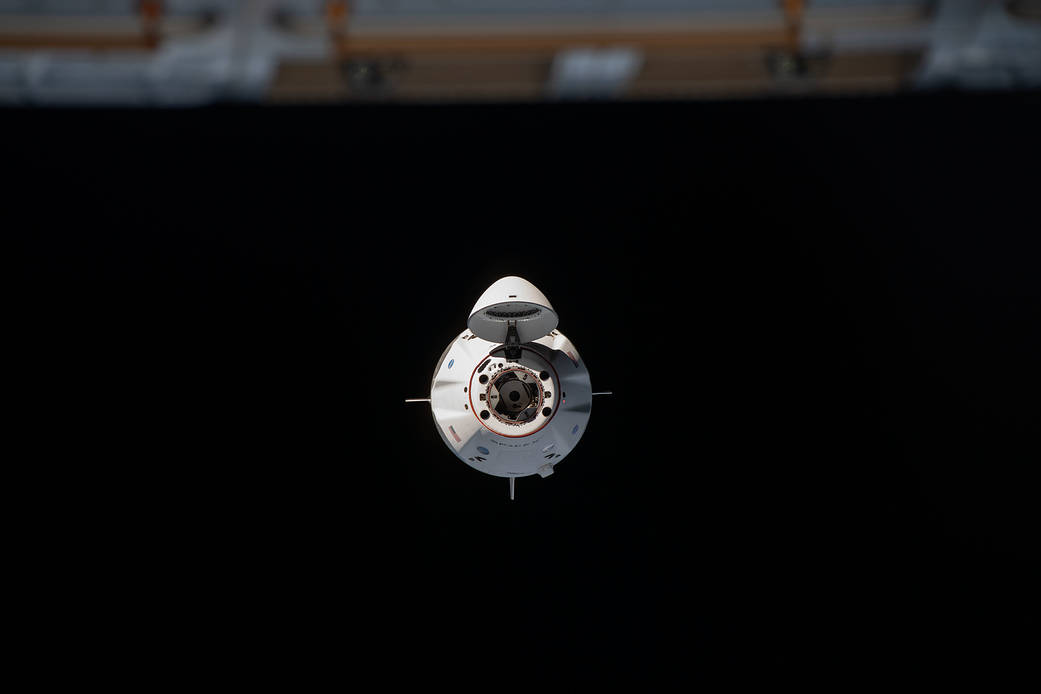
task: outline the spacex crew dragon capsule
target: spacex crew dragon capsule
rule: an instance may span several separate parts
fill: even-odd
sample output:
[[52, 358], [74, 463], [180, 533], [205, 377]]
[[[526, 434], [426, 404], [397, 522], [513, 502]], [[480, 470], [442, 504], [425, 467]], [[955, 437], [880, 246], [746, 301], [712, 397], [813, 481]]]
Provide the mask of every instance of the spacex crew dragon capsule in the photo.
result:
[[544, 478], [552, 474], [556, 465], [572, 451], [584, 433], [590, 416], [592, 396], [589, 373], [575, 346], [557, 329], [558, 317], [547, 298], [532, 284], [518, 276], [500, 278], [483, 293], [472, 309], [465, 329], [446, 347], [434, 370], [429, 399], [417, 398], [407, 402], [430, 402], [435, 427], [448, 448], [466, 464], [486, 474], [509, 479], [510, 499], [514, 498], [514, 479], [537, 474]]

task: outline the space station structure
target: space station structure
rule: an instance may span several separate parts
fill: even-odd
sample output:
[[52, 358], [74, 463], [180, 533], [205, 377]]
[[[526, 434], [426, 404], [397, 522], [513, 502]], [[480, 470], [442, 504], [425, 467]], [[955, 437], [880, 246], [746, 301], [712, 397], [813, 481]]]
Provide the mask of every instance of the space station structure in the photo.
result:
[[538, 475], [547, 478], [578, 443], [588, 427], [593, 396], [589, 372], [574, 344], [557, 329], [558, 316], [546, 296], [530, 282], [513, 275], [495, 281], [479, 298], [470, 313], [467, 326], [446, 348], [434, 368], [429, 400], [417, 397], [409, 402], [429, 402], [436, 430], [446, 445], [464, 463], [485, 474], [509, 479], [510, 498], [514, 499], [516, 478]]

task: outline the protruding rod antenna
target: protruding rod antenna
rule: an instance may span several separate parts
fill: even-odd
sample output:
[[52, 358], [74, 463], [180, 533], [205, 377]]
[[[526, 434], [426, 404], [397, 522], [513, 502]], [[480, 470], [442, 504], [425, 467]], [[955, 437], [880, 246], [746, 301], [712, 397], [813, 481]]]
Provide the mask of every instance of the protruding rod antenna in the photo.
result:
[[423, 402], [430, 403], [432, 399], [428, 398], [413, 398], [411, 399], [405, 399], [404, 402], [406, 403], [419, 402]]
[[511, 476], [509, 479], [509, 484], [510, 500], [513, 501], [515, 497], [515, 478]]
[[598, 395], [613, 395], [613, 392], [609, 391], [603, 391], [599, 392], [594, 392], [591, 394], [595, 396]]

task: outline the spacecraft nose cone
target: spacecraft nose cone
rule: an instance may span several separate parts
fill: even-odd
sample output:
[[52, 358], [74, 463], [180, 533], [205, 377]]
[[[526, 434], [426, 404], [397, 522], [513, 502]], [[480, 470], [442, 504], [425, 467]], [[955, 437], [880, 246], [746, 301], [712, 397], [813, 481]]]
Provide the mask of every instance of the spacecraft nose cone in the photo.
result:
[[525, 279], [513, 275], [496, 280], [480, 297], [471, 312], [468, 322], [469, 329], [477, 336], [488, 341], [502, 343], [506, 341], [508, 323], [515, 323], [520, 342], [531, 342], [550, 333], [558, 325], [558, 317], [545, 295]]

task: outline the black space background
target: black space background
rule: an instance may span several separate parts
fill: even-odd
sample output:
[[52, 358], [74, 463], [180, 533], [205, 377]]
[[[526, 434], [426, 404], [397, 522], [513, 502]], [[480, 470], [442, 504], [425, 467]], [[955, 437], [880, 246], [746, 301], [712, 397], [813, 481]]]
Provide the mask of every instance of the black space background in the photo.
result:
[[[0, 111], [4, 191], [5, 299], [14, 388], [9, 462], [39, 475], [14, 534], [43, 532], [24, 568], [43, 595], [30, 603], [53, 617], [51, 635], [75, 652], [102, 645], [81, 667], [174, 679], [215, 666], [221, 682], [324, 676], [349, 684], [364, 675], [498, 686], [525, 677], [645, 678], [678, 681], [829, 673], [851, 681], [893, 672], [923, 678], [1018, 671], [1038, 659], [1039, 316], [1041, 100], [1038, 95], [951, 96], [685, 104], [208, 109], [193, 111]], [[589, 367], [595, 388], [616, 393], [596, 400], [587, 434], [551, 479], [521, 479], [512, 504], [504, 481], [472, 471], [444, 449], [426, 407], [401, 401], [427, 395], [434, 363], [485, 286], [506, 273], [527, 277], [547, 294]]]

